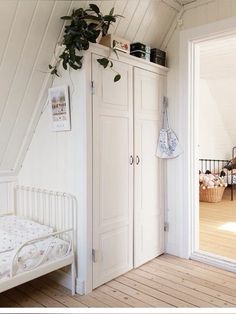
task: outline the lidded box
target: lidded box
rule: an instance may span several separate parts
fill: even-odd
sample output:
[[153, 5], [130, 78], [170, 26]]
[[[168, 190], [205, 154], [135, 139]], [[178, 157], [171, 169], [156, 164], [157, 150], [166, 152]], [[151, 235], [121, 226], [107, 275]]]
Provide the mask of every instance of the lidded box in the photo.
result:
[[112, 34], [110, 34], [101, 38], [100, 42], [98, 42], [102, 45], [109, 47], [113, 49], [127, 53], [130, 53], [130, 42], [125, 39], [118, 37]]
[[135, 42], [137, 43], [132, 43], [130, 46], [131, 53], [130, 54], [137, 57], [150, 61], [150, 50], [151, 50], [150, 46], [144, 44], [139, 42]]
[[150, 54], [151, 50], [151, 47], [145, 44], [138, 42], [134, 43], [133, 42], [130, 46], [130, 50], [131, 52], [140, 51], [144, 52], [148, 54]]
[[135, 51], [134, 51], [130, 53], [132, 56], [136, 56], [136, 57], [144, 59], [148, 61], [150, 61], [150, 54], [147, 53], [143, 51], [137, 50]]
[[153, 63], [159, 64], [163, 66], [166, 66], [166, 52], [161, 50], [157, 48], [153, 48], [152, 50], [151, 48], [151, 62], [155, 62]]

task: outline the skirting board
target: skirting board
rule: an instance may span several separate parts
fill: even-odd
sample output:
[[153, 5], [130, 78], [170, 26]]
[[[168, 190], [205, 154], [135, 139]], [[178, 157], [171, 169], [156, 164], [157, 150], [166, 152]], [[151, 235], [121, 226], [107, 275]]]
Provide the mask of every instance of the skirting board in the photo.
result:
[[200, 251], [195, 252], [191, 255], [190, 259], [198, 261], [204, 263], [209, 264], [209, 265], [224, 269], [225, 270], [230, 271], [235, 273], [236, 271], [235, 261], [213, 254], [209, 253], [204, 252], [206, 251], [202, 251], [198, 250]]
[[[57, 270], [57, 271], [51, 273], [47, 275], [50, 279], [70, 290], [71, 290], [71, 275], [66, 273], [65, 272], [61, 270]], [[76, 293], [80, 295], [84, 295], [85, 293], [85, 288], [84, 281], [79, 281], [77, 277], [76, 280]]]

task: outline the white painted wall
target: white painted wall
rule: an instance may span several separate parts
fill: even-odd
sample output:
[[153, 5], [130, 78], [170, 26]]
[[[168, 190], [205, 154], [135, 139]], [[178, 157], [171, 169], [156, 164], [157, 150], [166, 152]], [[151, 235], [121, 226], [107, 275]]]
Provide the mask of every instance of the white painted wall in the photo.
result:
[[[51, 129], [51, 112], [48, 104], [43, 111], [19, 175], [19, 184], [34, 186], [41, 188], [63, 191], [74, 194], [78, 200], [78, 249], [79, 285], [91, 275], [87, 270], [91, 269], [92, 235], [91, 229], [87, 228], [89, 221], [91, 227], [91, 217], [92, 213], [91, 204], [92, 200], [90, 196], [91, 174], [92, 168], [91, 161], [91, 142], [92, 124], [91, 111], [92, 107], [91, 102], [91, 54], [89, 53], [84, 56], [83, 70], [67, 72], [60, 70], [61, 77], [55, 79], [53, 86], [64, 85], [70, 85], [72, 126], [72, 131], [54, 133]], [[119, 60], [132, 65], [161, 74], [166, 77], [166, 70], [156, 65], [147, 62], [143, 60], [120, 53]], [[90, 51], [99, 55], [107, 55], [108, 49], [101, 46], [93, 45]], [[91, 166], [88, 171], [87, 164]], [[95, 85], [95, 91], [99, 87]], [[87, 291], [91, 288], [86, 286]]]
[[211, 90], [211, 85], [218, 86], [217, 81], [215, 80], [209, 82], [209, 80], [201, 79], [200, 86], [200, 97], [199, 120], [199, 158], [208, 159], [230, 159], [233, 145], [233, 141], [229, 132], [230, 125], [225, 124], [224, 119], [224, 115], [222, 114], [222, 110], [225, 111], [224, 104], [221, 100], [218, 103], [218, 99], [214, 93], [215, 89]]
[[[182, 17], [182, 26], [180, 20], [169, 41], [166, 48], [168, 55], [168, 65], [169, 69], [167, 87], [167, 92], [169, 99], [169, 108], [170, 122], [172, 126], [180, 136], [179, 139], [182, 140], [181, 135], [189, 130], [182, 130], [180, 113], [181, 111], [181, 100], [179, 100], [179, 85], [178, 85], [180, 77], [179, 66], [179, 61], [180, 53], [179, 49], [180, 41], [180, 31], [231, 17], [236, 15], [236, 1], [232, 0], [221, 0], [205, 1], [199, 0], [195, 3], [185, 6], [185, 11]], [[180, 227], [183, 223], [182, 209], [184, 201], [183, 198], [184, 196], [183, 189], [185, 189], [185, 182], [183, 182], [183, 173], [185, 170], [182, 165], [182, 157], [168, 161], [167, 166], [168, 171], [167, 178], [167, 187], [168, 195], [166, 217], [169, 223], [169, 231], [167, 235], [167, 252], [180, 256], [184, 256], [182, 244], [183, 242], [183, 234]]]
[[[76, 196], [78, 203], [78, 250], [80, 257], [78, 261], [79, 275], [79, 282], [85, 281], [86, 267], [86, 210], [87, 206], [86, 201], [86, 167], [87, 161], [86, 148], [86, 82], [83, 78], [85, 74], [85, 70], [80, 71], [61, 72], [61, 77], [55, 79], [53, 86], [64, 85], [68, 85], [70, 89], [71, 99], [71, 104], [72, 130], [64, 132], [53, 132], [51, 128], [51, 112], [50, 107], [47, 103], [43, 111], [22, 167], [19, 174], [19, 184], [34, 186], [45, 189], [54, 190], [71, 193]], [[74, 81], [81, 88], [75, 88]]]

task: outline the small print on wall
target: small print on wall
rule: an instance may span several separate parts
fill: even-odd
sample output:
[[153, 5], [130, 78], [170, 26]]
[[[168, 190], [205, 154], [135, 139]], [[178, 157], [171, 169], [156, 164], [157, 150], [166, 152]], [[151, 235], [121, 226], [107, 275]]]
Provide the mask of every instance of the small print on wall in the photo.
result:
[[69, 99], [68, 86], [58, 86], [49, 89], [49, 101], [51, 105], [52, 113], [52, 125], [53, 131], [67, 131], [71, 130], [70, 112]]

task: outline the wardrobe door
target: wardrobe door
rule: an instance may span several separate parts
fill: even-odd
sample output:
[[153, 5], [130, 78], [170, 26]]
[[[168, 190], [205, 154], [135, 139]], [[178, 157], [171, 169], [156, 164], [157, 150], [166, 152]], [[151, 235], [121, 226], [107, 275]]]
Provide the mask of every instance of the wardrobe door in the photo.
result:
[[135, 160], [135, 186], [134, 209], [134, 266], [137, 267], [164, 252], [164, 202], [163, 179], [163, 169], [161, 160], [157, 158], [155, 154], [160, 124], [161, 105], [163, 96], [163, 88], [164, 78], [160, 75], [137, 68], [134, 68], [134, 126]]
[[115, 83], [113, 79], [115, 74], [112, 70], [104, 68], [98, 64], [97, 59], [101, 56], [93, 55], [92, 72], [92, 77], [94, 84], [93, 107], [93, 249], [93, 288], [98, 286], [130, 270], [133, 266], [133, 167], [132, 163], [133, 147], [133, 94], [132, 67], [118, 61], [114, 61], [114, 69], [118, 71], [121, 75], [121, 80]]

